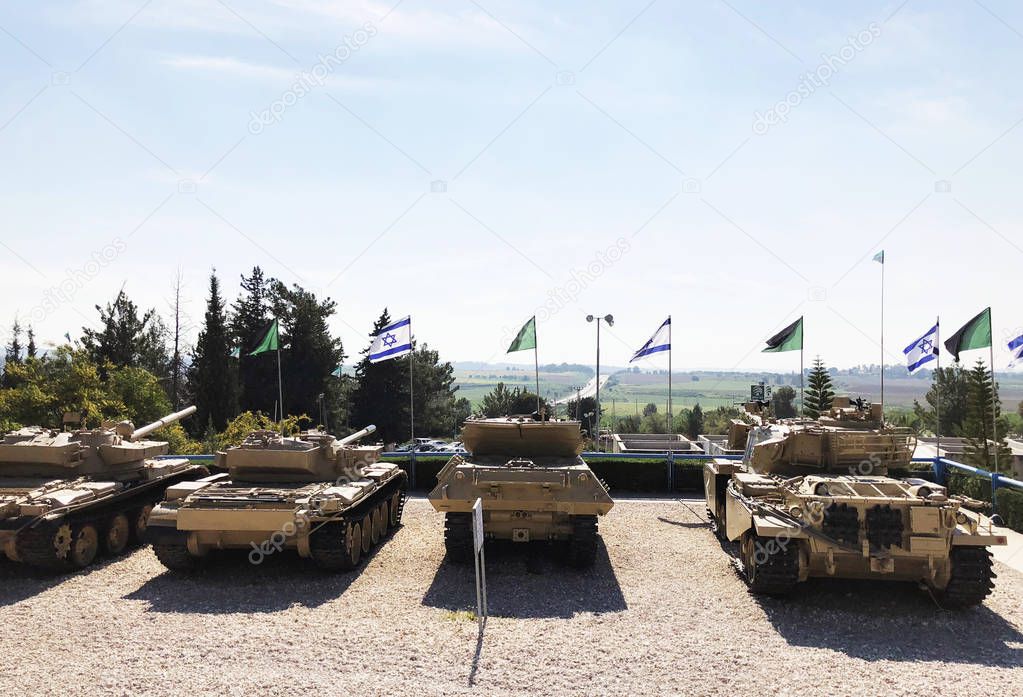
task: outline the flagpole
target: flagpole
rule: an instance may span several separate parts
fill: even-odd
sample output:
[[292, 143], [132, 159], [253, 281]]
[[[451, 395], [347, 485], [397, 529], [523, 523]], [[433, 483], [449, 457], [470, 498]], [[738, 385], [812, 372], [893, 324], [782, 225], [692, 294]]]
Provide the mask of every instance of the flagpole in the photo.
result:
[[884, 346], [884, 314], [885, 268], [885, 259], [882, 255], [881, 268], [881, 310], [880, 314], [881, 322], [880, 346], [881, 350], [880, 373], [881, 401], [881, 425], [884, 425], [885, 386], [884, 371], [884, 361], [885, 357]]
[[[940, 448], [941, 442], [941, 389], [939, 384], [936, 388], [936, 416], [937, 420], [936, 425], [936, 456], [940, 458], [941, 454]], [[937, 356], [937, 373], [940, 384], [941, 378], [941, 362], [940, 339], [941, 335], [940, 330], [940, 315], [936, 319], [937, 332], [936, 337], [936, 345], [935, 349]]]
[[800, 418], [805, 417], [804, 374], [804, 346], [801, 342], [800, 357], [801, 355], [800, 366]]
[[535, 374], [537, 398], [537, 413], [540, 414], [541, 408], [541, 404], [538, 367], [538, 347], [535, 332], [535, 323], [534, 325], [534, 354]]
[[671, 317], [669, 314], [668, 319], [669, 358], [668, 365], [668, 403], [667, 426], [666, 433], [671, 433], [674, 431], [672, 415], [672, 343], [671, 334], [672, 330], [671, 321]]
[[278, 333], [277, 347], [278, 369], [279, 395], [280, 413], [280, 421], [283, 422], [283, 399], [282, 380], [281, 359], [280, 342], [279, 331]]
[[997, 387], [995, 379], [995, 370], [993, 346], [994, 342], [993, 337], [989, 347], [990, 351], [991, 370], [992, 380], [992, 417], [994, 460], [994, 470], [997, 474], [999, 470], [998, 451], [997, 414], [998, 410], [997, 395]]

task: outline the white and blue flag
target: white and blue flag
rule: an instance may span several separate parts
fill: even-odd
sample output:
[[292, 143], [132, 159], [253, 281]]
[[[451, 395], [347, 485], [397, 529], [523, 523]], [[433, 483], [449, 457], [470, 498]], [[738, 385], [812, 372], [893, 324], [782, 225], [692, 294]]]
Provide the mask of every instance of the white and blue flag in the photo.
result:
[[660, 352], [671, 350], [670, 330], [671, 320], [670, 315], [662, 324], [655, 333], [633, 356], [629, 362], [633, 362], [639, 359]]
[[409, 354], [412, 350], [412, 339], [410, 315], [383, 328], [374, 336], [369, 355], [370, 362], [375, 363], [395, 358]]
[[907, 361], [907, 368], [911, 374], [915, 372], [930, 361], [935, 361], [938, 354], [939, 325], [935, 325], [923, 336], [904, 349]]
[[1009, 365], [1009, 369], [1015, 367], [1018, 363], [1023, 362], [1023, 333], [1019, 337], [1009, 342], [1008, 347], [1012, 355], [1012, 359]]

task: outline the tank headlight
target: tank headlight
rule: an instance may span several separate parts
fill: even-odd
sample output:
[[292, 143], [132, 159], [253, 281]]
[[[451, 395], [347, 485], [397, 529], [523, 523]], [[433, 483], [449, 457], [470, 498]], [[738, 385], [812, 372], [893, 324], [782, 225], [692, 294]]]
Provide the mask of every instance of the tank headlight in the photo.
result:
[[814, 490], [814, 494], [818, 496], [830, 496], [831, 494], [828, 485], [825, 483], [820, 483], [815, 486]]
[[803, 513], [801, 508], [797, 506], [793, 506], [790, 510], [790, 513], [793, 517], [802, 519]]
[[956, 520], [959, 524], [964, 525], [968, 522], [968, 517], [962, 512], [956, 512]]
[[465, 473], [460, 471], [455, 473], [455, 479], [460, 480], [464, 479], [465, 477]]
[[587, 474], [585, 473], [580, 473], [578, 476], [578, 480], [581, 482], [586, 482], [588, 478]]

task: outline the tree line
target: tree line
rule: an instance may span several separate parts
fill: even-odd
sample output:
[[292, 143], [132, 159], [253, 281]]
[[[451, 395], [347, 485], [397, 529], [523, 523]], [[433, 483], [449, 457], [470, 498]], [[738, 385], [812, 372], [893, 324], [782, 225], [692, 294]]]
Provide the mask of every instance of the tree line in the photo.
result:
[[[292, 425], [321, 425], [336, 433], [347, 433], [373, 422], [379, 439], [394, 443], [408, 438], [413, 410], [417, 432], [427, 435], [452, 435], [470, 412], [468, 399], [456, 399], [453, 368], [425, 344], [415, 346], [412, 356], [370, 365], [367, 355], [369, 339], [352, 376], [340, 370], [346, 355], [341, 339], [330, 332], [328, 320], [338, 312], [336, 301], [269, 277], [258, 266], [241, 278], [238, 298], [227, 301], [215, 270], [210, 273], [204, 315], [194, 346], [185, 346], [179, 279], [175, 286], [170, 324], [153, 308], [141, 311], [122, 288], [111, 302], [97, 307], [97, 326], [83, 327], [77, 340], [66, 334], [67, 343], [41, 354], [32, 328], [14, 322], [0, 382], [0, 427], [8, 429], [24, 425], [59, 426], [65, 412], [82, 413], [90, 426], [107, 419], [129, 418], [140, 424], [189, 404], [195, 404], [198, 412], [183, 424], [189, 437], [213, 443], [235, 423], [268, 425], [270, 413], [303, 416]], [[279, 405], [277, 352], [249, 355], [264, 338], [274, 319], [278, 321], [283, 405]], [[391, 322], [386, 308], [373, 327], [374, 332]], [[410, 404], [410, 388], [416, 399]]]

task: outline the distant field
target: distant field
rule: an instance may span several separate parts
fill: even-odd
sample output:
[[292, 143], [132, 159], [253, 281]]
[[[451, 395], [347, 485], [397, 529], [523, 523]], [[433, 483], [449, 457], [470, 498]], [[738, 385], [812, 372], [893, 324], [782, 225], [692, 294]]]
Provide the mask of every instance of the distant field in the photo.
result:
[[[753, 374], [696, 372], [673, 374], [672, 387], [673, 404], [677, 407], [691, 407], [697, 403], [706, 409], [732, 405], [748, 398], [751, 384], [764, 380], [778, 390], [780, 381], [798, 387], [798, 377], [794, 375]], [[613, 375], [612, 386], [601, 390], [601, 401], [609, 412], [612, 408], [620, 415], [631, 413], [651, 402], [657, 404], [659, 411], [663, 411], [667, 400], [667, 376], [663, 374], [622, 372]], [[475, 407], [500, 381], [510, 388], [520, 387], [533, 391], [535, 387], [534, 371], [521, 367], [503, 367], [455, 371], [456, 383], [459, 387], [458, 395], [468, 398]], [[912, 407], [914, 400], [922, 400], [930, 385], [929, 379], [901, 378], [886, 378], [885, 396], [887, 405], [894, 407]], [[581, 372], [546, 373], [540, 372], [540, 388], [545, 397], [557, 399], [571, 394], [590, 379], [590, 375]], [[840, 375], [834, 378], [836, 392], [876, 400], [880, 397], [879, 376]], [[1014, 412], [1023, 398], [1023, 373], [998, 375], [1003, 408]]]

